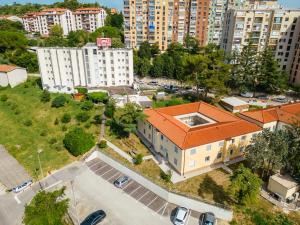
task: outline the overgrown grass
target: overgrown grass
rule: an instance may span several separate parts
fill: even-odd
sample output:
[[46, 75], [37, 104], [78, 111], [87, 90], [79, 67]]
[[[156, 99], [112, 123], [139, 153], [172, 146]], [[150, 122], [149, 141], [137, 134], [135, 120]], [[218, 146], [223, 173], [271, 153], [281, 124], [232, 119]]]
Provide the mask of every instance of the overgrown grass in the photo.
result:
[[183, 104], [191, 102], [190, 101], [182, 99], [183, 98], [172, 97], [171, 99], [163, 100], [153, 101], [153, 108], [157, 108], [171, 106]]
[[[0, 89], [0, 95], [7, 95], [8, 99], [4, 102], [0, 101], [0, 144], [3, 144], [6, 148], [28, 171], [35, 178], [35, 172], [38, 167], [37, 150], [40, 149], [44, 150], [40, 154], [41, 164], [45, 174], [48, 171], [57, 169], [75, 160], [64, 147], [62, 142], [65, 132], [76, 126], [83, 127], [86, 131], [97, 135], [99, 131], [99, 127], [93, 124], [90, 120], [84, 123], [77, 123], [74, 116], [81, 111], [80, 107], [81, 103], [73, 101], [70, 95], [64, 95], [69, 102], [62, 108], [51, 108], [51, 102], [43, 103], [39, 100], [42, 91], [37, 84], [38, 78], [31, 78], [29, 81], [12, 89], [10, 88], [4, 88]], [[72, 117], [71, 123], [62, 124], [61, 119], [64, 113], [69, 113]], [[88, 112], [92, 119], [96, 113], [101, 113], [103, 109], [96, 108]], [[51, 94], [52, 99], [58, 94]], [[28, 121], [32, 122], [31, 126]], [[37, 171], [38, 175], [41, 172]]]

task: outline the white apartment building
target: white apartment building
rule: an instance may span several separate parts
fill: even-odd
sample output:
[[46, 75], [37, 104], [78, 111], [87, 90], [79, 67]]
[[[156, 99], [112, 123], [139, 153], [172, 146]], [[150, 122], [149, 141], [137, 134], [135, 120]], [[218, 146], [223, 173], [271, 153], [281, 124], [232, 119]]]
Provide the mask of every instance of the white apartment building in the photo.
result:
[[292, 58], [293, 58], [297, 41], [297, 35], [300, 30], [300, 10], [296, 10], [283, 9], [275, 5], [276, 2], [271, 6], [264, 5], [264, 8], [257, 5], [247, 9], [229, 9], [225, 17], [224, 27], [221, 46], [226, 52], [232, 52], [234, 51], [241, 52], [244, 46], [248, 44], [250, 40], [253, 45], [258, 51], [262, 51], [267, 47], [271, 47], [274, 51], [275, 56], [279, 63], [282, 69], [289, 71], [292, 63]]
[[68, 35], [69, 31], [84, 30], [90, 32], [94, 31], [98, 28], [104, 26], [105, 19], [107, 15], [104, 9], [100, 8], [80, 8], [73, 12], [68, 9], [62, 8], [47, 8], [49, 9], [44, 9], [40, 12], [34, 13], [29, 13], [25, 14], [22, 18], [22, 22], [25, 30], [29, 32], [39, 32], [43, 36], [48, 36], [53, 25], [60, 25], [63, 30], [63, 35]]
[[130, 49], [121, 49], [101, 48], [93, 43], [88, 43], [87, 45], [81, 48], [64, 48], [60, 47], [44, 48], [38, 48], [37, 52], [39, 64], [43, 87], [51, 92], [66, 93], [74, 93], [76, 87], [85, 87], [89, 89], [114, 86], [131, 86], [134, 80], [133, 75], [133, 51]]
[[84, 30], [89, 32], [93, 32], [98, 28], [104, 26], [105, 19], [107, 15], [105, 10], [101, 8], [78, 8], [73, 13], [75, 21], [75, 24], [76, 30]]

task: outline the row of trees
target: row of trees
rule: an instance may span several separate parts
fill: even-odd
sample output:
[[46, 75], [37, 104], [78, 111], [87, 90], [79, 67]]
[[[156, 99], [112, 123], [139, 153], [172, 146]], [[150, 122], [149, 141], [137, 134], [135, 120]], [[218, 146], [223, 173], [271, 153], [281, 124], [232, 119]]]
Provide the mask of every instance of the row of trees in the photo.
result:
[[161, 55], [157, 45], [151, 45], [147, 42], [143, 42], [140, 46], [139, 50], [134, 54], [134, 69], [135, 73], [141, 76], [164, 77], [172, 78], [184, 82], [200, 87], [204, 88], [206, 94], [213, 89], [218, 94], [222, 94], [229, 91], [229, 88], [240, 92], [249, 91], [257, 92], [258, 91], [264, 91], [270, 93], [278, 92], [285, 88], [287, 83], [287, 76], [280, 68], [278, 63], [275, 58], [272, 50], [268, 48], [262, 52], [258, 53], [251, 43], [244, 47], [240, 54], [236, 53], [227, 56], [224, 51], [214, 44], [209, 44], [204, 47], [200, 47], [198, 41], [191, 37], [187, 37], [184, 46], [178, 43], [171, 43], [165, 53]]

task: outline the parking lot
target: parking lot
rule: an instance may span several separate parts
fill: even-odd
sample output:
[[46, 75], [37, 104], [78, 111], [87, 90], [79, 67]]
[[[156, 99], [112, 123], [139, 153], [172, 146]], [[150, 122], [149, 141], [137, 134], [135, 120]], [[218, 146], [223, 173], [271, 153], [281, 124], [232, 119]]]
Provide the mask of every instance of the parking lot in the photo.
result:
[[[144, 205], [156, 213], [162, 216], [167, 217], [172, 217], [173, 214], [177, 206], [173, 204], [166, 201], [155, 194], [135, 181], [131, 179], [122, 189], [125, 193]], [[118, 178], [125, 175], [99, 159], [95, 159], [87, 162], [88, 167], [96, 174], [104, 179], [108, 182], [112, 184]], [[194, 217], [195, 219], [199, 219], [201, 214], [198, 212], [190, 210], [190, 216]]]

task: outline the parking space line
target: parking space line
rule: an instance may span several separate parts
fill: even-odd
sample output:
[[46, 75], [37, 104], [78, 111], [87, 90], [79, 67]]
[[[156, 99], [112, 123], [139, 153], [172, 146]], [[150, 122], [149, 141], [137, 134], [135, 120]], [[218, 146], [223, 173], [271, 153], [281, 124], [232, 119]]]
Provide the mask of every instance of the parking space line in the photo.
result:
[[151, 200], [149, 204], [147, 204], [147, 207], [151, 205], [158, 197], [156, 194], [156, 196], [152, 201]]
[[95, 173], [101, 169], [106, 167], [107, 166], [109, 165], [105, 164], [106, 165], [102, 166], [96, 170], [92, 172], [94, 172]]
[[16, 200], [17, 204], [21, 204], [21, 202], [18, 197], [19, 196], [15, 195], [14, 198]]
[[115, 168], [112, 168], [102, 174], [99, 175], [102, 176], [103, 176]]
[[146, 195], [150, 192], [147, 188], [146, 191], [147, 189], [146, 193], [141, 196], [138, 200], [139, 201]]
[[114, 174], [109, 178], [108, 177], [107, 181], [111, 181], [113, 177], [114, 179], [116, 177], [116, 174], [118, 176], [122, 173], [118, 172]]
[[190, 209], [187, 217], [187, 220], [185, 224], [188, 225], [191, 213], [191, 211]]
[[167, 201], [163, 207], [160, 207], [162, 208], [157, 211], [158, 213], [164, 206], [163, 212], [162, 210], [161, 216], [163, 216], [168, 204], [168, 203]]
[[88, 166], [90, 168], [95, 166], [96, 165], [100, 164], [102, 162], [100, 161], [96, 161], [96, 162]]
[[133, 180], [130, 180], [123, 188], [124, 191], [129, 185], [133, 183]]
[[139, 185], [138, 187], [129, 193], [127, 194], [131, 196], [132, 196], [133, 193], [142, 187], [142, 186]]

